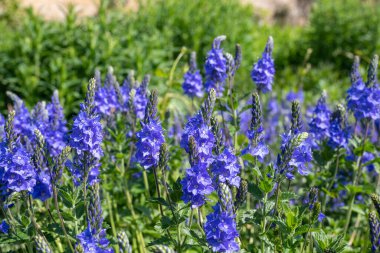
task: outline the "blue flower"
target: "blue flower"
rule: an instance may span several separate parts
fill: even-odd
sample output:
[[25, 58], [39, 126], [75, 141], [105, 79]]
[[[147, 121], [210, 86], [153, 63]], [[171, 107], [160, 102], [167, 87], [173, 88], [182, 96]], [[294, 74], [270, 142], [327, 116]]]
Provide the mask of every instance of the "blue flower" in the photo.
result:
[[192, 98], [195, 97], [202, 97], [204, 93], [202, 89], [202, 77], [199, 70], [198, 70], [194, 72], [193, 73], [189, 71], [185, 73], [184, 77], [184, 81], [182, 85], [183, 90], [186, 95]]
[[212, 88], [216, 91], [218, 96], [223, 92], [224, 86], [225, 81], [227, 77], [227, 62], [223, 54], [223, 49], [220, 48], [220, 43], [227, 37], [223, 36], [218, 36], [220, 37], [215, 38], [213, 44], [212, 49], [208, 52], [205, 64], [204, 66], [206, 75], [206, 79], [205, 88], [208, 93]]
[[193, 135], [197, 128], [198, 129], [203, 123], [203, 119], [201, 114], [199, 113], [194, 116], [190, 118], [186, 124], [184, 129], [182, 135], [180, 143], [181, 148], [184, 148], [188, 154], [190, 152], [189, 147], [189, 137]]
[[203, 163], [199, 163], [194, 165], [190, 168], [186, 170], [186, 174], [184, 179], [181, 182], [183, 193], [182, 200], [186, 203], [191, 203], [191, 207], [194, 208], [200, 207], [204, 204], [206, 200], [206, 196], [210, 194], [215, 190], [212, 184], [212, 180], [210, 176], [207, 171], [207, 167]]
[[27, 141], [31, 142], [34, 138], [34, 127], [33, 125], [31, 116], [23, 101], [16, 95], [10, 92], [7, 92], [8, 96], [10, 96], [14, 104], [15, 117], [14, 120], [14, 130], [16, 135], [20, 135], [21, 136], [26, 140], [23, 141]]
[[36, 183], [33, 189], [32, 193], [32, 197], [35, 199], [40, 199], [41, 201], [45, 201], [50, 198], [52, 197], [52, 192], [51, 181], [50, 177], [49, 172], [41, 170], [36, 178]]
[[185, 73], [184, 77], [184, 81], [182, 85], [183, 90], [186, 95], [192, 98], [195, 97], [201, 97], [203, 96], [202, 83], [202, 77], [199, 70], [197, 69], [196, 64], [195, 53], [194, 51], [191, 55], [190, 62], [190, 69]]
[[106, 86], [102, 87], [99, 87], [95, 94], [95, 104], [96, 112], [102, 115], [109, 116], [113, 114], [118, 110], [120, 106], [117, 99], [117, 95], [115, 90], [113, 86]]
[[275, 72], [274, 63], [273, 58], [272, 60], [273, 41], [272, 37], [269, 37], [269, 38], [264, 51], [261, 58], [259, 59], [257, 63], [255, 63], [251, 72], [251, 76], [252, 80], [256, 83], [258, 90], [262, 91], [264, 93], [270, 92], [272, 90], [272, 86]]
[[292, 102], [298, 100], [296, 101], [303, 102], [304, 100], [304, 94], [302, 90], [301, 90], [297, 92], [291, 91], [289, 91], [286, 96], [286, 100], [289, 102]]
[[262, 122], [262, 117], [261, 106], [258, 93], [253, 93], [252, 98], [251, 118], [250, 127], [248, 131], [247, 130], [247, 135], [249, 140], [249, 144], [247, 148], [245, 148], [242, 152], [243, 155], [248, 153], [255, 157], [257, 157], [260, 162], [263, 162], [265, 157], [269, 152], [268, 148], [264, 142], [264, 130]]
[[145, 115], [145, 109], [147, 105], [148, 101], [147, 94], [147, 87], [149, 80], [150, 79], [146, 80], [145, 79], [150, 77], [146, 77], [142, 83], [137, 89], [136, 87], [136, 93], [134, 99], [134, 106], [136, 117], [139, 119], [143, 119]]
[[78, 241], [79, 239], [78, 245], [79, 243], [82, 247], [84, 252], [99, 253], [112, 253], [115, 251], [110, 247], [109, 246], [109, 242], [105, 236], [105, 230], [102, 230], [98, 236], [96, 236], [94, 230], [89, 227], [88, 228], [78, 235], [77, 236]]
[[6, 234], [10, 233], [9, 232], [9, 229], [10, 227], [4, 219], [0, 224], [0, 232]]
[[307, 133], [294, 134], [290, 131], [282, 135], [281, 152], [278, 156], [275, 170], [275, 174], [279, 176], [284, 175], [290, 180], [294, 180], [293, 170], [297, 169], [297, 170], [300, 175], [308, 175], [310, 171], [309, 170], [309, 162], [311, 162], [312, 158], [310, 144], [306, 143]]
[[321, 211], [321, 213], [319, 213], [318, 217], [318, 221], [321, 222], [326, 218], [325, 213], [324, 215]]
[[161, 144], [165, 142], [162, 127], [159, 121], [155, 120], [150, 120], [150, 122], [146, 123], [141, 122], [142, 129], [136, 133], [137, 141], [136, 145], [137, 151], [135, 156], [138, 163], [146, 169], [157, 166], [159, 158], [159, 152]]
[[206, 236], [207, 243], [211, 246], [213, 252], [237, 252], [240, 250], [239, 246], [236, 241], [236, 238], [240, 236], [236, 228], [235, 215], [226, 211], [223, 211], [219, 203], [213, 206], [214, 212], [208, 215], [207, 216], [207, 220], [204, 226], [204, 229]]
[[31, 163], [31, 157], [27, 152], [24, 147], [17, 142], [10, 147], [8, 147], [6, 142], [0, 143], [0, 191], [2, 192], [1, 196], [5, 197], [9, 195], [14, 192], [18, 192], [25, 191], [31, 192], [36, 183], [36, 173], [34, 168]]
[[348, 140], [350, 136], [349, 129], [345, 126], [344, 117], [344, 113], [343, 108], [338, 106], [337, 110], [333, 112], [330, 119], [328, 133], [328, 138], [329, 138], [327, 143], [330, 147], [334, 149], [341, 148], [347, 148], [348, 144]]
[[85, 170], [89, 169], [88, 173], [87, 184], [92, 185], [100, 181], [99, 180], [98, 177], [100, 173], [99, 169], [101, 164], [100, 163], [97, 158], [87, 156], [83, 153], [80, 154], [75, 156], [73, 160], [74, 161], [68, 161], [65, 163], [73, 177], [74, 183], [75, 186], [79, 186], [82, 182], [84, 178]]
[[51, 103], [47, 104], [46, 108], [48, 112], [48, 122], [47, 126], [44, 130], [40, 130], [44, 137], [47, 144], [47, 147], [51, 156], [56, 157], [60, 154], [66, 145], [66, 135], [68, 130], [66, 126], [66, 122], [65, 117], [63, 113], [63, 109], [60, 103], [57, 91], [54, 91], [51, 101]]
[[212, 164], [211, 168], [211, 172], [213, 173], [215, 180], [217, 183], [224, 182], [222, 183], [227, 183], [236, 187], [239, 188], [240, 184], [240, 176], [239, 178], [240, 170], [240, 166], [237, 160], [237, 158], [230, 148], [225, 148], [223, 152], [217, 157], [216, 158]]
[[194, 138], [196, 143], [197, 149], [198, 161], [199, 163], [203, 163], [207, 165], [211, 164], [213, 160], [213, 155], [212, 153], [215, 142], [215, 139], [213, 134], [209, 126], [205, 125], [203, 125], [196, 129], [192, 135]]
[[95, 115], [90, 115], [82, 109], [74, 120], [72, 131], [70, 138], [70, 146], [74, 148], [79, 156], [81, 154], [84, 152], [88, 152], [94, 157], [98, 159], [102, 157], [103, 153], [101, 145], [103, 138], [103, 131], [102, 126], [100, 122], [99, 116]]
[[368, 71], [368, 79], [365, 84], [359, 72], [359, 59], [360, 58], [356, 57], [354, 62], [351, 74], [351, 87], [347, 91], [347, 106], [349, 110], [353, 112], [355, 117], [357, 120], [366, 119], [370, 119], [375, 120], [380, 118], [380, 89], [376, 79], [377, 79], [377, 64], [378, 58], [375, 56], [372, 61], [370, 67]]
[[326, 95], [324, 92], [321, 97], [319, 99], [315, 108], [313, 112], [313, 116], [310, 122], [309, 123], [309, 130], [311, 134], [313, 134], [315, 140], [322, 141], [327, 137], [330, 123], [330, 119], [331, 111], [330, 111], [326, 102]]

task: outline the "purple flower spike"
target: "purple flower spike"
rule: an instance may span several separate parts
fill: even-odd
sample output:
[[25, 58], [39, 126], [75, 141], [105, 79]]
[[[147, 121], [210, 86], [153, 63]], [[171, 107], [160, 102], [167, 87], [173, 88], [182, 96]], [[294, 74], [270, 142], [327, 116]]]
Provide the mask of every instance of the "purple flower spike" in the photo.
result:
[[208, 215], [207, 216], [207, 220], [204, 226], [204, 229], [206, 236], [207, 243], [211, 246], [213, 252], [237, 252], [240, 250], [239, 246], [235, 240], [239, 235], [236, 226], [235, 215], [226, 211], [223, 211], [219, 203], [213, 206], [214, 212]]
[[239, 175], [240, 171], [240, 166], [237, 160], [237, 158], [230, 148], [227, 148], [216, 158], [211, 167], [211, 170], [214, 176], [216, 182], [229, 183], [227, 184], [232, 185], [239, 189], [240, 183], [240, 179]]
[[186, 95], [192, 98], [195, 97], [202, 97], [204, 93], [202, 89], [202, 77], [199, 70], [197, 69], [196, 62], [196, 57], [195, 52], [192, 52], [190, 60], [190, 67], [189, 71], [186, 72], [184, 76], [184, 81], [182, 85], [183, 90]]
[[270, 37], [269, 38], [264, 51], [261, 58], [255, 64], [251, 72], [251, 77], [254, 82], [257, 86], [258, 90], [263, 91], [261, 92], [266, 93], [272, 91], [272, 86], [275, 72], [274, 63], [273, 58], [272, 60], [273, 43], [273, 39], [274, 38]]
[[205, 164], [199, 163], [190, 168], [186, 170], [186, 174], [184, 179], [181, 182], [183, 193], [182, 200], [186, 203], [191, 203], [191, 207], [194, 208], [200, 207], [205, 204], [206, 196], [210, 194], [215, 190], [212, 184], [212, 180], [210, 176], [207, 171]]
[[161, 144], [165, 142], [164, 138], [163, 131], [161, 124], [155, 120], [153, 120], [146, 124], [141, 122], [142, 128], [139, 132], [136, 133], [137, 141], [136, 146], [137, 150], [136, 155], [136, 161], [142, 165], [145, 170], [158, 165], [159, 156], [159, 152]]
[[215, 89], [219, 97], [223, 93], [225, 81], [227, 77], [227, 62], [223, 54], [223, 50], [220, 47], [221, 42], [227, 38], [223, 35], [214, 39], [213, 45], [212, 49], [208, 52], [204, 68], [205, 68], [206, 77], [206, 81], [205, 86], [207, 92], [210, 92], [211, 89]]

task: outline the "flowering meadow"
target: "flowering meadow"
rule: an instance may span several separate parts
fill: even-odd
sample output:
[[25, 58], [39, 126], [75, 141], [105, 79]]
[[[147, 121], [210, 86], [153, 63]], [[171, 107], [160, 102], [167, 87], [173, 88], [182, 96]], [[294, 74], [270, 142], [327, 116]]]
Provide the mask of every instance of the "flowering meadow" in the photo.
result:
[[184, 55], [189, 63], [183, 77], [181, 99], [185, 106], [173, 106], [170, 102], [176, 94], [169, 82], [165, 93], [160, 97], [150, 83], [150, 75], [136, 81], [133, 70], [125, 77], [119, 79], [111, 67], [104, 76], [97, 69], [88, 83], [86, 97], [81, 101], [79, 113], [72, 118], [65, 118], [58, 91], [53, 92], [50, 102], [41, 101], [32, 108], [27, 108], [22, 98], [11, 92], [6, 93], [13, 102], [6, 116], [0, 116], [0, 252], [85, 252], [155, 253], [191, 252], [380, 252], [380, 186], [380, 84], [377, 79], [378, 55], [373, 56], [369, 65], [360, 63], [359, 56], [352, 61], [351, 86], [339, 101], [331, 101], [326, 91], [313, 101], [304, 101], [303, 90], [283, 94], [272, 91], [276, 84], [276, 67], [273, 55], [274, 41], [269, 37], [260, 57], [252, 64], [250, 90], [237, 93], [235, 89], [235, 76], [247, 70], [240, 68], [243, 55], [239, 44], [231, 54], [222, 48], [227, 36], [217, 36], [210, 47], [203, 65], [198, 67], [195, 52]]

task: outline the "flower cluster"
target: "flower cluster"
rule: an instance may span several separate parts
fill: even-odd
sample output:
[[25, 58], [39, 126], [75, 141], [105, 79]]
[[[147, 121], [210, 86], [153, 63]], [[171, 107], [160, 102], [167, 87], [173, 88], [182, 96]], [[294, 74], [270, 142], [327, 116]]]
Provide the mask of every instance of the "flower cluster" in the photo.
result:
[[210, 176], [207, 171], [207, 167], [202, 163], [195, 164], [186, 170], [186, 174], [184, 178], [181, 182], [183, 193], [182, 200], [186, 203], [191, 203], [191, 207], [194, 208], [200, 207], [205, 204], [206, 198], [205, 196], [210, 194], [214, 191], [214, 187], [212, 185], [212, 180]]
[[54, 91], [53, 95], [51, 99], [51, 103], [47, 104], [46, 108], [48, 112], [48, 122], [47, 126], [44, 130], [40, 130], [44, 137], [46, 141], [48, 150], [50, 154], [54, 157], [58, 156], [62, 151], [66, 145], [66, 138], [67, 130], [65, 117], [63, 113], [63, 109], [61, 105], [59, 100], [58, 91]]
[[380, 118], [380, 88], [377, 82], [377, 71], [378, 57], [375, 55], [371, 62], [368, 72], [368, 79], [366, 83], [363, 81], [359, 71], [359, 58], [356, 56], [351, 74], [351, 86], [347, 92], [347, 106], [349, 110], [353, 112], [355, 117], [357, 120], [366, 119], [370, 119], [375, 120]]
[[146, 170], [154, 166], [158, 165], [159, 154], [159, 150], [161, 145], [164, 141], [163, 130], [161, 124], [156, 120], [152, 120], [148, 123], [141, 123], [142, 127], [140, 131], [136, 133], [137, 140], [136, 145], [137, 149], [136, 156], [136, 161], [140, 163]]
[[7, 92], [7, 95], [12, 99], [15, 113], [14, 124], [14, 131], [16, 135], [22, 136], [24, 142], [31, 143], [34, 138], [34, 127], [32, 123], [32, 119], [30, 113], [22, 99], [21, 99], [16, 95], [10, 92]]
[[338, 105], [336, 110], [332, 113], [329, 124], [328, 135], [328, 140], [327, 144], [332, 148], [334, 149], [343, 148], [347, 148], [348, 144], [348, 140], [350, 135], [350, 132], [346, 125], [344, 117], [345, 117], [344, 113], [345, 114], [343, 106], [339, 105]]
[[86, 100], [84, 104], [81, 104], [81, 110], [74, 120], [69, 143], [72, 148], [76, 150], [76, 155], [73, 160], [74, 161], [68, 163], [68, 164], [77, 186], [83, 179], [87, 179], [90, 184], [93, 184], [97, 179], [100, 158], [103, 156], [103, 151], [101, 146], [103, 139], [103, 128], [100, 122], [100, 117], [94, 111], [94, 98], [96, 86], [94, 79], [91, 79], [88, 86], [88, 91]]
[[219, 183], [219, 182], [228, 183], [228, 184], [236, 187], [239, 188], [240, 184], [240, 179], [239, 175], [240, 171], [240, 166], [237, 160], [237, 158], [233, 152], [230, 148], [225, 148], [223, 152], [218, 156], [215, 159], [212, 165], [211, 166], [211, 171], [215, 177], [215, 181]]
[[[326, 139], [327, 137], [329, 128], [331, 111], [330, 111], [326, 102], [326, 93], [323, 93], [319, 99], [313, 111], [313, 115], [311, 120], [309, 123], [309, 132], [313, 135], [313, 139], [317, 141], [322, 141]], [[313, 146], [314, 148], [318, 147], [317, 143], [316, 142]]]
[[271, 36], [269, 38], [264, 51], [261, 58], [259, 59], [257, 63], [255, 63], [251, 72], [251, 76], [252, 80], [256, 83], [258, 90], [262, 91], [264, 93], [270, 92], [272, 90], [272, 86], [275, 72], [274, 63], [274, 62], [272, 58], [273, 44], [273, 40]]
[[262, 113], [260, 101], [258, 93], [252, 93], [252, 97], [251, 120], [250, 127], [247, 133], [249, 141], [248, 147], [242, 151], [242, 154], [246, 154], [248, 153], [257, 158], [260, 162], [264, 161], [265, 156], [269, 154], [269, 150], [267, 146], [264, 142], [264, 130], [262, 122]]
[[207, 92], [210, 92], [213, 88], [219, 97], [223, 92], [226, 78], [227, 78], [227, 62], [223, 54], [223, 51], [220, 47], [221, 42], [226, 39], [226, 36], [220, 36], [215, 38], [212, 47], [212, 49], [208, 52], [204, 68], [205, 68], [206, 78], [205, 87]]
[[157, 167], [159, 159], [159, 153], [161, 145], [165, 141], [162, 127], [160, 123], [156, 118], [157, 104], [157, 95], [155, 91], [153, 91], [150, 96], [149, 102], [146, 108], [146, 110], [144, 122], [141, 122], [142, 129], [136, 133], [137, 142], [136, 143], [136, 147], [137, 149], [135, 157], [137, 162], [146, 169], [153, 167]]
[[72, 131], [70, 138], [70, 146], [76, 149], [78, 156], [84, 152], [88, 152], [94, 157], [99, 159], [103, 154], [101, 146], [103, 135], [102, 125], [101, 125], [99, 116], [95, 115], [91, 115], [82, 108], [82, 109], [74, 120]]
[[195, 52], [192, 52], [190, 60], [190, 66], [189, 70], [185, 73], [184, 78], [184, 80], [182, 86], [185, 95], [186, 95], [192, 98], [195, 97], [202, 97], [204, 92], [203, 93], [202, 86], [202, 77], [199, 70], [197, 69], [196, 62], [196, 57]]
[[32, 192], [33, 188], [36, 183], [36, 173], [34, 168], [31, 163], [31, 157], [22, 145], [18, 142], [10, 145], [6, 142], [2, 142], [0, 145], [0, 187], [1, 194], [3, 198], [9, 195], [14, 192], [19, 192], [23, 191]]
[[235, 216], [234, 214], [223, 210], [219, 203], [213, 206], [214, 212], [208, 215], [207, 216], [207, 220], [204, 226], [206, 237], [208, 243], [214, 252], [239, 252], [240, 248], [235, 239], [239, 236], [239, 234], [236, 227]]

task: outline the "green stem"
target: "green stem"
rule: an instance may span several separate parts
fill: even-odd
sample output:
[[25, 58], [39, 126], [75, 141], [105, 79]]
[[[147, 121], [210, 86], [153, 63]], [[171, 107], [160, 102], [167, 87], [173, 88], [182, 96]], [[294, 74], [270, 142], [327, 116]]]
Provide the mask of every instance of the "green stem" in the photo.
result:
[[274, 209], [274, 213], [273, 213], [275, 216], [277, 211], [279, 200], [280, 191], [281, 181], [279, 182], [278, 183], [276, 191], [276, 200]]
[[[262, 230], [262, 234], [263, 236], [266, 232], [266, 205], [268, 194], [269, 193], [265, 193], [263, 203], [263, 215]], [[265, 251], [265, 241], [263, 240], [261, 244], [262, 253], [266, 252]]]
[[[339, 148], [337, 151], [337, 155], [336, 164], [333, 176], [328, 186], [327, 191], [330, 192], [335, 182], [335, 179], [337, 175], [339, 167], [339, 163], [340, 155]], [[325, 194], [324, 199], [323, 197], [322, 207], [322, 211], [325, 211], [326, 204], [327, 202], [327, 198], [328, 194]]]
[[[369, 122], [366, 123], [365, 134], [362, 143], [361, 155], [359, 157], [357, 163], [357, 169], [355, 175], [354, 174], [353, 187], [355, 187], [356, 186], [362, 173], [362, 158], [364, 151], [365, 144], [368, 134], [369, 124], [370, 126]], [[345, 236], [347, 232], [350, 224], [353, 206], [354, 204], [356, 193], [354, 192], [351, 197], [348, 212], [346, 218], [346, 223], [344, 229], [344, 234]]]
[[150, 197], [149, 183], [148, 180], [147, 173], [144, 169], [143, 173], [144, 187], [145, 185], [146, 196], [147, 198], [151, 198]]
[[55, 186], [53, 184], [52, 190], [53, 188], [53, 194], [55, 207], [59, 218], [61, 227], [63, 231], [67, 242], [69, 246], [71, 251], [74, 252], [74, 249], [72, 245], [68, 235], [66, 229], [64, 225], [64, 221], [60, 211], [59, 208], [58, 199], [57, 190]]
[[[154, 176], [156, 188], [158, 198], [161, 198], [161, 195], [159, 185], [157, 174], [157, 170], [156, 165], [153, 169]], [[162, 218], [164, 215], [161, 203], [159, 203], [159, 208]]]

